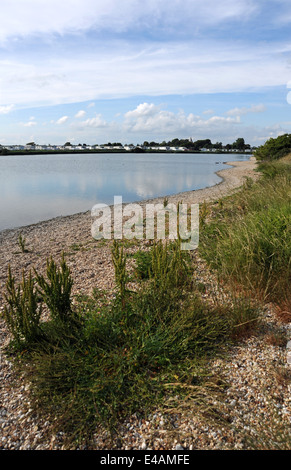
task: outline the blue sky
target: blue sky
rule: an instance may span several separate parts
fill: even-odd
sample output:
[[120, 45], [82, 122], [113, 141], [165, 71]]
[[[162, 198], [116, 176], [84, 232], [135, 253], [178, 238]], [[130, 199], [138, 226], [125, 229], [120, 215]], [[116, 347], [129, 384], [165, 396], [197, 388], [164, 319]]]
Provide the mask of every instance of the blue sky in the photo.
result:
[[23, 144], [32, 141], [42, 144], [63, 144], [68, 141], [75, 143], [100, 144], [109, 142], [142, 143], [146, 140], [163, 141], [175, 138], [210, 139], [214, 142], [232, 143], [240, 136], [253, 145], [262, 145], [268, 138], [291, 132], [291, 0], [138, 0], [1, 0], [0, 7], [1, 26], [0, 39], [0, 144]]

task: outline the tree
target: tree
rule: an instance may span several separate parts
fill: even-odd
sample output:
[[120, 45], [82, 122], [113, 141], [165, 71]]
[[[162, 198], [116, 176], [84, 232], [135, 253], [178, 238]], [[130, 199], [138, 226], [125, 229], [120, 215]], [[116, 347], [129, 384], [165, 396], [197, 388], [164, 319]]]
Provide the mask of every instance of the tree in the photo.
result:
[[233, 144], [233, 149], [242, 150], [246, 149], [245, 148], [245, 142], [244, 138], [238, 138]]
[[210, 139], [204, 139], [202, 140], [198, 140], [192, 143], [191, 142], [191, 147], [196, 150], [200, 150], [202, 148], [212, 148], [212, 144]]
[[254, 151], [254, 156], [259, 160], [275, 160], [285, 156], [291, 152], [291, 134], [285, 134], [275, 138], [271, 138], [267, 140], [265, 144], [257, 148], [255, 152]]
[[213, 147], [216, 149], [222, 149], [222, 142], [215, 142], [217, 143], [213, 144]]

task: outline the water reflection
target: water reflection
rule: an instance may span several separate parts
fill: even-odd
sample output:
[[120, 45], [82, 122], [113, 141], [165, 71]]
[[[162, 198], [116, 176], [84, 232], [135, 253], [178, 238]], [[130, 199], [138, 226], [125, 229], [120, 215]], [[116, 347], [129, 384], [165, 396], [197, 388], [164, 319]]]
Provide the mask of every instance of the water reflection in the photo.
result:
[[[114, 195], [121, 195], [124, 202], [130, 202], [187, 191], [213, 185], [221, 180], [214, 172], [226, 167], [222, 162], [216, 163], [222, 156], [202, 154], [100, 154], [67, 154], [65, 155], [48, 155], [4, 156], [0, 157], [0, 230], [29, 224], [59, 216], [90, 210], [94, 204], [101, 203], [112, 204]], [[240, 155], [232, 155], [227, 158], [233, 160], [246, 160], [250, 156]]]

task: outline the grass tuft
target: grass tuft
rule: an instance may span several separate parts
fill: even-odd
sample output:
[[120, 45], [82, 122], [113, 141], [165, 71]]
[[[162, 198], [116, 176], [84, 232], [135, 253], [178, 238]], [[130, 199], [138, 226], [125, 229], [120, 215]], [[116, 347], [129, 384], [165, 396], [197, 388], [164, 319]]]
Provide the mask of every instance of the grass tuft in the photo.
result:
[[[245, 187], [238, 193], [225, 200], [223, 206], [217, 207], [209, 223], [201, 229], [200, 244], [200, 251], [212, 268], [216, 270], [222, 280], [233, 286], [239, 285], [253, 295], [260, 294], [262, 299], [290, 305], [291, 293], [289, 288], [291, 280], [291, 165], [279, 162], [275, 163], [264, 164], [263, 177], [250, 187]], [[284, 165], [284, 171], [280, 168]]]

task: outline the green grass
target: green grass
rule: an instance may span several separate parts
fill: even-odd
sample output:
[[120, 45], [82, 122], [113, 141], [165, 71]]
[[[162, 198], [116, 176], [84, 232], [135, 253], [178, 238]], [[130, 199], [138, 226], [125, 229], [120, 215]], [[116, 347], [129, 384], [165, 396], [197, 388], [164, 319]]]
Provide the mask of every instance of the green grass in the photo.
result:
[[113, 429], [117, 422], [135, 412], [144, 413], [154, 406], [162, 405], [165, 399], [166, 387], [168, 383], [176, 382], [187, 383], [200, 381], [199, 377], [189, 376], [189, 372], [205, 354], [210, 354], [222, 340], [225, 327], [222, 321], [218, 322], [217, 315], [211, 317], [201, 305], [197, 303], [183, 312], [168, 311], [162, 318], [160, 314], [155, 314], [145, 301], [139, 298], [124, 311], [121, 305], [113, 305], [107, 310], [90, 311], [81, 334], [64, 338], [49, 351], [38, 349], [31, 354], [29, 366], [35, 397], [52, 416], [57, 416], [60, 428], [70, 434], [76, 432], [79, 438], [83, 435], [87, 436], [100, 424]]
[[[287, 158], [277, 164], [263, 165], [261, 179], [255, 183], [247, 181], [241, 191], [214, 204], [203, 205], [199, 252], [218, 276], [228, 292], [229, 302], [208, 302], [202, 298], [206, 288], [201, 282], [193, 283], [195, 267], [194, 260], [189, 253], [181, 251], [178, 242], [154, 243], [145, 252], [140, 249], [132, 256], [135, 261], [134, 275], [138, 288], [136, 292], [130, 291], [129, 284], [133, 279], [128, 273], [126, 248], [131, 249], [132, 244], [113, 244], [112, 257], [115, 269], [116, 291], [113, 300], [103, 291], [94, 290], [92, 296], [79, 296], [72, 303], [71, 292], [73, 280], [63, 258], [59, 267], [51, 260], [47, 263], [47, 280], [37, 274], [24, 300], [32, 291], [36, 316], [37, 334], [24, 336], [21, 331], [21, 341], [11, 342], [10, 352], [21, 372], [31, 384], [31, 404], [54, 423], [54, 431], [63, 431], [73, 446], [90, 439], [102, 427], [114, 434], [123, 420], [135, 413], [143, 416], [157, 409], [166, 409], [178, 403], [179, 408], [196, 406], [211, 380], [207, 364], [234, 341], [254, 332], [260, 321], [257, 298], [290, 303], [291, 257], [291, 166]], [[16, 337], [24, 316], [29, 319], [26, 303], [20, 309], [21, 293], [10, 274], [11, 311], [5, 311]], [[50, 311], [50, 317], [44, 322], [39, 321], [38, 310], [43, 303]], [[41, 302], [35, 295], [42, 295]]]
[[291, 166], [288, 159], [277, 163], [262, 164], [261, 169], [263, 176], [259, 181], [251, 185], [246, 185], [239, 193], [227, 198], [214, 208], [210, 222], [203, 227], [200, 236], [200, 251], [212, 268], [218, 272], [221, 279], [230, 285], [238, 286], [253, 294], [257, 294], [266, 300], [291, 303], [290, 292], [291, 270]]
[[[31, 403], [55, 423], [55, 430], [64, 431], [70, 442], [90, 441], [90, 437], [100, 425], [113, 432], [121, 421], [133, 413], [145, 414], [158, 407], [165, 407], [174, 401], [189, 400], [189, 390], [194, 401], [194, 390], [203, 390], [206, 377], [209, 382], [209, 374], [204, 364], [217, 354], [223, 346], [235, 336], [242, 326], [258, 316], [256, 309], [249, 305], [241, 304], [235, 315], [236, 305], [210, 305], [201, 299], [198, 288], [194, 287], [192, 282], [193, 262], [188, 254], [180, 251], [178, 242], [172, 242], [166, 245], [159, 243], [153, 245], [150, 251], [150, 265], [149, 274], [136, 293], [127, 288], [125, 270], [127, 255], [115, 244], [112, 255], [116, 261], [116, 297], [110, 302], [104, 292], [96, 292], [91, 296], [80, 296], [74, 304], [74, 310], [69, 312], [78, 322], [67, 321], [67, 307], [65, 316], [58, 315], [63, 321], [56, 321], [55, 305], [47, 302], [53, 312], [50, 319], [38, 325], [41, 330], [38, 340], [24, 342], [13, 351], [19, 361], [17, 365], [31, 383]], [[67, 284], [67, 275], [62, 277], [61, 273], [69, 274], [62, 258], [61, 270], [54, 263], [53, 272], [59, 276], [52, 286], [59, 290], [62, 283]], [[52, 260], [47, 266], [52, 268]]]

